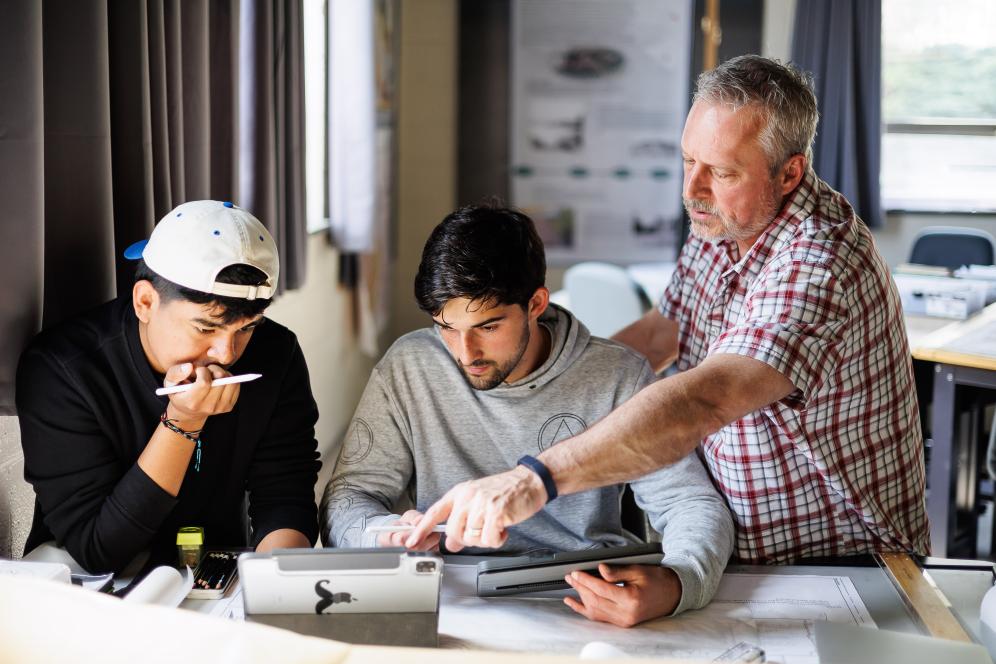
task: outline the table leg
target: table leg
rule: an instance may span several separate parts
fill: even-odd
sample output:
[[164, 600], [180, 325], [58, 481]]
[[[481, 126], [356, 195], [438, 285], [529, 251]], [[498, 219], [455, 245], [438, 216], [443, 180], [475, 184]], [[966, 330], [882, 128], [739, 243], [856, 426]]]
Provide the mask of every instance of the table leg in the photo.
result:
[[929, 470], [928, 516], [930, 520], [930, 537], [933, 556], [946, 557], [955, 531], [956, 517], [956, 507], [954, 503], [954, 478], [957, 468], [953, 457], [955, 426], [955, 402], [956, 388], [954, 367], [937, 363], [933, 391], [932, 420], [931, 424], [932, 442]]

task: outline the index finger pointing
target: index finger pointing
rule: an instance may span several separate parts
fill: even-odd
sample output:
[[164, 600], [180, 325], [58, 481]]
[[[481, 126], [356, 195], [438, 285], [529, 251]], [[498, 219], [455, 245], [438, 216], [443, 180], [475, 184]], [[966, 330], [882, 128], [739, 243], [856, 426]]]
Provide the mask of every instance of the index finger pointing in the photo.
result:
[[405, 543], [405, 547], [412, 548], [431, 532], [433, 527], [447, 520], [452, 510], [453, 504], [453, 500], [451, 496], [452, 490], [450, 491], [427, 510], [419, 522], [409, 536]]

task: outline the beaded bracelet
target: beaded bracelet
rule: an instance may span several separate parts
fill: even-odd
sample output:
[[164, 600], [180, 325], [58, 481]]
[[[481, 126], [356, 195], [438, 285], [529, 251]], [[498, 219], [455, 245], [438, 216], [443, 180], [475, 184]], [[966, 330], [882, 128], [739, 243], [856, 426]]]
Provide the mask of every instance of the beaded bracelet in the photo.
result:
[[167, 411], [164, 411], [160, 419], [161, 423], [169, 430], [195, 443], [195, 472], [199, 472], [200, 468], [201, 454], [201, 442], [200, 438], [201, 430], [191, 431], [185, 431], [177, 426], [172, 419], [168, 418]]

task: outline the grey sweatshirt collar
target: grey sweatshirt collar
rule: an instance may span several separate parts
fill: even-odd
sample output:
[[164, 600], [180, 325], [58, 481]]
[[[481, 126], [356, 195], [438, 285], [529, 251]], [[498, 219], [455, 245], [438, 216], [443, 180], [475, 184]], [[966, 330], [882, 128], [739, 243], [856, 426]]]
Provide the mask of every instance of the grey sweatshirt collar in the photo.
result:
[[[551, 303], [539, 319], [539, 324], [549, 332], [551, 337], [550, 353], [544, 362], [533, 372], [513, 383], [504, 383], [490, 390], [477, 392], [479, 397], [512, 398], [522, 397], [552, 381], [573, 365], [585, 350], [591, 335], [587, 328], [579, 321], [558, 305]], [[438, 329], [434, 328], [436, 341], [445, 347]]]

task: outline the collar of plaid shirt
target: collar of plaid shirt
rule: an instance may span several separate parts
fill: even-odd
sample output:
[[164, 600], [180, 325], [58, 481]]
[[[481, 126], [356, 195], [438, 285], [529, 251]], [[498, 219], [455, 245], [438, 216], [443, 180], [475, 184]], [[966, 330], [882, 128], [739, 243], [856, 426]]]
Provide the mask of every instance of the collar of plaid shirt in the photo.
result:
[[796, 236], [798, 225], [811, 216], [816, 206], [819, 181], [813, 170], [809, 168], [797, 187], [787, 196], [780, 211], [745, 254], [738, 259], [739, 251], [734, 240], [721, 240], [717, 242], [724, 250], [731, 265], [722, 275], [727, 281], [734, 275], [752, 278], [758, 274], [771, 256]]

